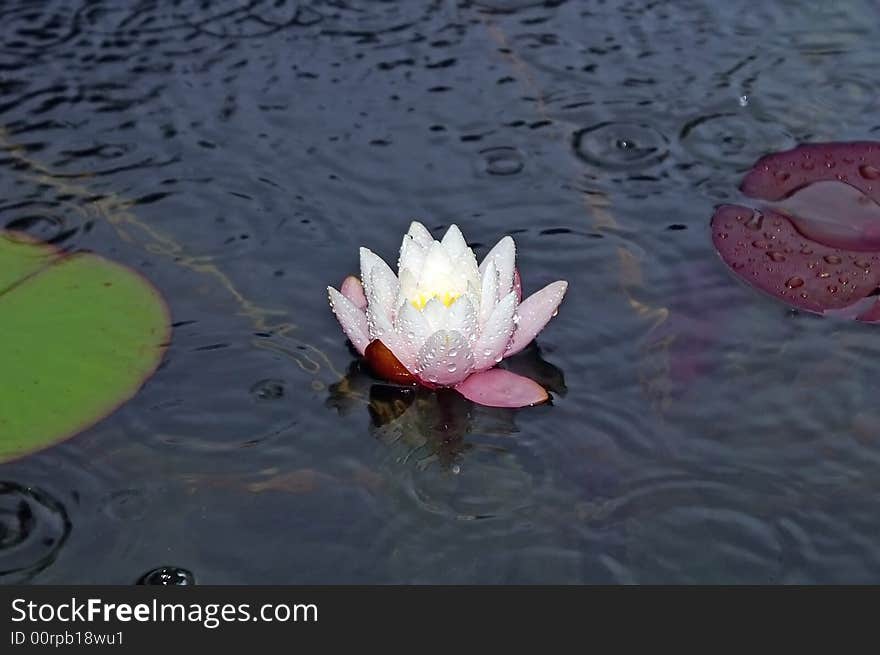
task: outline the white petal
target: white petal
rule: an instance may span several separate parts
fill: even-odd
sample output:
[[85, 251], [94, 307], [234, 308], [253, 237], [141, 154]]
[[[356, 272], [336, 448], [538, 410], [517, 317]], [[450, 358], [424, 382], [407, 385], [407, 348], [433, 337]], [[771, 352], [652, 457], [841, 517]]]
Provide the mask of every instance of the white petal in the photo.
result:
[[548, 285], [530, 296], [520, 304], [517, 310], [518, 320], [514, 334], [505, 356], [515, 354], [527, 346], [537, 335], [556, 312], [562, 300], [567, 289], [567, 281], [558, 281]]
[[454, 223], [448, 229], [442, 239], [441, 243], [444, 248], [452, 260], [456, 259], [470, 249], [467, 244], [460, 230]]
[[366, 321], [371, 341], [377, 339], [382, 341], [408, 370], [413, 371], [416, 362], [415, 358], [417, 353], [395, 330], [392, 324], [383, 311], [375, 309], [371, 302], [366, 309]]
[[424, 225], [417, 221], [412, 221], [407, 233], [415, 242], [425, 248], [429, 247], [434, 241], [434, 240], [431, 234]]
[[420, 287], [425, 287], [431, 289], [444, 289], [448, 280], [452, 273], [452, 263], [446, 252], [443, 248], [440, 243], [435, 242], [428, 250], [427, 256], [418, 281]]
[[403, 268], [400, 272], [399, 279], [399, 293], [396, 305], [398, 308], [404, 302], [406, 302], [410, 299], [414, 298], [417, 293], [417, 278], [411, 269], [407, 268]]
[[447, 308], [442, 301], [436, 298], [431, 298], [422, 310], [422, 314], [433, 332], [444, 329], [446, 322]]
[[360, 256], [361, 280], [363, 284], [365, 293], [369, 301], [370, 293], [370, 287], [372, 280], [371, 275], [374, 269], [385, 270], [396, 278], [393, 272], [387, 264], [378, 256], [367, 248], [360, 247]]
[[461, 282], [461, 288], [466, 289], [471, 288], [480, 289], [481, 285], [481, 279], [475, 256], [469, 248], [452, 261], [452, 267]]
[[482, 278], [479, 315], [478, 319], [481, 329], [483, 329], [497, 303], [498, 294], [497, 287], [497, 271], [494, 260], [489, 260], [482, 272]]
[[433, 331], [423, 314], [418, 310], [408, 301], [405, 301], [400, 305], [395, 323], [395, 330], [403, 342], [411, 347], [414, 356], [419, 351]]
[[515, 262], [515, 245], [513, 239], [509, 236], [505, 236], [494, 246], [486, 256], [480, 266], [481, 275], [490, 261], [494, 261], [498, 275], [498, 285], [497, 296], [499, 299], [507, 294], [513, 288], [513, 282]]
[[375, 312], [382, 312], [389, 322], [393, 322], [396, 312], [399, 287], [397, 278], [387, 266], [374, 266], [369, 277], [370, 283], [366, 286], [368, 305]]
[[461, 333], [454, 331], [440, 330], [429, 337], [419, 353], [416, 368], [416, 374], [422, 379], [434, 384], [447, 386], [457, 384], [466, 378], [473, 371], [473, 354], [465, 338]]
[[473, 345], [475, 370], [480, 370], [492, 367], [500, 361], [506, 350], [514, 330], [514, 317], [517, 305], [516, 293], [511, 291], [498, 302], [482, 330], [477, 342]]
[[363, 355], [366, 348], [370, 342], [366, 314], [334, 288], [328, 286], [328, 294], [331, 307], [345, 333], [359, 353]]
[[405, 269], [411, 270], [417, 277], [424, 265], [424, 262], [427, 255], [427, 248], [422, 246], [409, 235], [405, 235], [402, 242], [398, 262], [398, 271], [401, 272]]
[[477, 313], [472, 299], [466, 295], [462, 295], [457, 298], [448, 309], [446, 315], [445, 326], [447, 330], [454, 330], [461, 333], [465, 338], [468, 344], [472, 345], [477, 337]]

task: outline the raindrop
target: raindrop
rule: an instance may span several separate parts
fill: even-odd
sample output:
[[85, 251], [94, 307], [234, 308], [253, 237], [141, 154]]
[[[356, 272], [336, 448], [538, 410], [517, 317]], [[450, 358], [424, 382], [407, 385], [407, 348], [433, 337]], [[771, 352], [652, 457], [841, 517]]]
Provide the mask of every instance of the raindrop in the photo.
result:
[[0, 584], [20, 584], [28, 581], [55, 560], [71, 529], [71, 524], [65, 509], [60, 503], [42, 491], [32, 486], [25, 487], [13, 482], [0, 482], [0, 560], [4, 563], [0, 567]]
[[766, 253], [768, 257], [772, 261], [777, 262], [781, 262], [786, 260], [785, 256], [781, 252], [777, 251], [770, 251]]
[[842, 260], [839, 256], [833, 255], [826, 255], [822, 258], [828, 263], [834, 265], [840, 264]]
[[179, 586], [195, 585], [195, 579], [193, 574], [189, 571], [182, 568], [171, 566], [164, 566], [152, 570], [144, 574], [137, 582], [138, 585]]
[[263, 401], [267, 401], [278, 400], [284, 396], [285, 388], [285, 381], [277, 379], [263, 379], [251, 386], [250, 391], [251, 395], [257, 399]]
[[483, 167], [486, 173], [495, 176], [507, 176], [514, 175], [522, 171], [524, 167], [524, 162], [522, 153], [518, 149], [511, 147], [496, 147], [483, 150], [479, 152], [483, 159]]
[[648, 124], [621, 122], [603, 122], [577, 131], [573, 138], [574, 149], [579, 158], [591, 165], [612, 170], [637, 169], [655, 165], [663, 161], [668, 156], [668, 140], [664, 135]]
[[788, 288], [792, 289], [800, 287], [804, 285], [804, 280], [801, 278], [796, 276], [788, 279], [785, 284]]

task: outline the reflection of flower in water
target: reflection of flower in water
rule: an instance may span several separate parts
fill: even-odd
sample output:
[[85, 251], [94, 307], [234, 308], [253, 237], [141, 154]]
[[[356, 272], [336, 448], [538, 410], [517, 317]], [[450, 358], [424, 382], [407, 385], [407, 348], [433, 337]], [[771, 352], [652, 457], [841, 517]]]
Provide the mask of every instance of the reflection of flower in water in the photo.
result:
[[[436, 462], [443, 469], [457, 473], [467, 453], [477, 449], [504, 452], [497, 444], [480, 442], [478, 435], [494, 437], [511, 435], [518, 431], [515, 422], [516, 410], [487, 407], [471, 402], [452, 389], [431, 390], [421, 387], [391, 384], [372, 377], [360, 359], [351, 363], [346, 376], [339, 382], [331, 386], [327, 404], [346, 414], [366, 403], [370, 418], [370, 431], [373, 436], [394, 451], [399, 462], [414, 463], [422, 469]], [[566, 390], [562, 371], [542, 358], [539, 347], [532, 345], [520, 354], [506, 361], [505, 367], [535, 380], [558, 395], [564, 395]]]

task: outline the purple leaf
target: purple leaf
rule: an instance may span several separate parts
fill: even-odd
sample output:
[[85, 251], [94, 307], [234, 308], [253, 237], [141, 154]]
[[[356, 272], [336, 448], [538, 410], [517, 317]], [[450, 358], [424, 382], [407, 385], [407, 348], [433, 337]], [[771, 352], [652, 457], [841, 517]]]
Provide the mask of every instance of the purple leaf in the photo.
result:
[[790, 150], [765, 156], [758, 160], [741, 184], [740, 190], [749, 197], [772, 201], [782, 200], [806, 185], [820, 181], [840, 181], [857, 188], [876, 202], [880, 202], [880, 142], [841, 142], [837, 143], [805, 144]]
[[880, 321], [880, 308], [875, 297], [880, 279], [880, 143], [863, 141], [801, 145], [791, 150], [764, 156], [745, 177], [740, 188], [745, 195], [765, 201], [757, 211], [739, 206], [722, 206], [717, 209], [712, 222], [713, 241], [724, 261], [748, 282], [793, 306], [813, 312], [869, 322]]
[[534, 405], [545, 402], [549, 399], [548, 393], [542, 386], [530, 379], [503, 369], [496, 368], [471, 375], [455, 388], [466, 398], [478, 404], [495, 407], [514, 408]]
[[880, 283], [880, 261], [877, 254], [831, 247], [805, 238], [787, 217], [769, 210], [763, 213], [742, 206], [724, 205], [718, 208], [712, 219], [713, 243], [724, 261], [739, 275], [751, 284], [795, 307], [820, 314], [838, 315], [868, 321], [880, 319], [873, 293]]

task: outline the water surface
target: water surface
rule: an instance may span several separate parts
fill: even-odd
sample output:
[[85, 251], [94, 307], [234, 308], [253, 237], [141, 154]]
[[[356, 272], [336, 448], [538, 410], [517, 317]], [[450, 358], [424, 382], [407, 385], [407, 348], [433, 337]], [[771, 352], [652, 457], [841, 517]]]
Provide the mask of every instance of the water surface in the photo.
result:
[[[138, 396], [102, 423], [60, 446], [0, 467], [0, 582], [131, 583], [158, 565], [183, 566], [201, 583], [434, 583], [877, 582], [880, 577], [880, 436], [875, 384], [880, 338], [876, 328], [795, 313], [735, 281], [712, 251], [708, 225], [715, 204], [740, 201], [739, 180], [758, 156], [805, 141], [871, 139], [879, 131], [875, 47], [880, 34], [877, 4], [865, 0], [826, 2], [522, 0], [311, 0], [70, 2], [3, 2], [0, 21], [0, 226], [22, 229], [72, 250], [88, 249], [117, 259], [145, 273], [169, 298], [176, 329], [165, 363]], [[561, 311], [532, 348], [511, 364], [552, 389], [553, 405], [518, 411], [479, 408], [454, 397], [388, 389], [359, 369], [327, 305], [325, 288], [356, 269], [360, 244], [394, 262], [401, 235], [416, 217], [438, 234], [455, 221], [482, 256], [503, 233], [514, 235], [526, 293], [562, 277], [571, 283]]]

